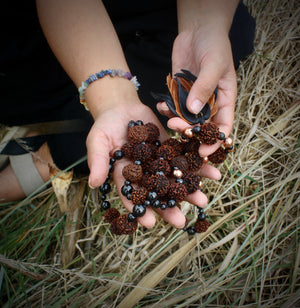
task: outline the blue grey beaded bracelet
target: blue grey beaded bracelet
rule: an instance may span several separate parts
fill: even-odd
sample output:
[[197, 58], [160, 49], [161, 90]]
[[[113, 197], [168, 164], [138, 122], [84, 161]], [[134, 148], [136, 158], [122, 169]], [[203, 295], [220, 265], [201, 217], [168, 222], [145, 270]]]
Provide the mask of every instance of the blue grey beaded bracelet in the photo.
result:
[[90, 84], [95, 81], [104, 77], [108, 75], [111, 77], [116, 77], [116, 76], [127, 79], [127, 80], [131, 81], [134, 85], [136, 90], [138, 90], [140, 85], [138, 81], [137, 80], [136, 76], [132, 76], [130, 72], [124, 72], [120, 69], [116, 70], [117, 69], [110, 69], [106, 70], [102, 70], [99, 72], [95, 74], [89, 76], [87, 80], [84, 81], [78, 89], [79, 94], [80, 98], [80, 103], [83, 104], [86, 110], [89, 110], [87, 105], [85, 101], [85, 91]]

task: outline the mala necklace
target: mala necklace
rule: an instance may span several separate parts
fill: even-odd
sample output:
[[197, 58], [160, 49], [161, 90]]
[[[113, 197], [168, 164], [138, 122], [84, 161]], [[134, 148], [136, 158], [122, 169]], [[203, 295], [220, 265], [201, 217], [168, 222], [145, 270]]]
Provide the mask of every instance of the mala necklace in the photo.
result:
[[[198, 171], [203, 165], [208, 163], [219, 164], [224, 162], [228, 153], [234, 150], [232, 139], [224, 135], [213, 122], [207, 122], [217, 111], [214, 94], [198, 115], [194, 115], [188, 112], [185, 105], [187, 95], [196, 77], [184, 69], [182, 73], [176, 74], [174, 79], [168, 75], [167, 79], [170, 95], [155, 94], [157, 99], [166, 101], [171, 111], [176, 115], [180, 117], [190, 124], [197, 124], [196, 126], [185, 129], [180, 139], [170, 138], [161, 143], [158, 139], [160, 134], [157, 126], [152, 123], [144, 124], [141, 120], [135, 121], [131, 120], [128, 124], [127, 142], [122, 146], [121, 150], [117, 150], [110, 159], [109, 174], [106, 180], [100, 187], [102, 204], [101, 209], [105, 211], [104, 218], [110, 224], [111, 230], [115, 235], [132, 234], [136, 231], [138, 223], [137, 218], [142, 217], [146, 212], [147, 207], [163, 210], [177, 206], [190, 194], [201, 189], [203, 184]], [[130, 163], [123, 168], [122, 173], [124, 180], [124, 184], [121, 189], [122, 195], [132, 202], [134, 206], [131, 213], [121, 215], [117, 209], [112, 207], [106, 196], [111, 191], [110, 180], [110, 174], [113, 170], [115, 162], [125, 157], [131, 159]], [[198, 208], [198, 215], [195, 225], [183, 228], [191, 235], [204, 232], [209, 228], [209, 223], [202, 208]], [[221, 139], [223, 145], [207, 157], [200, 157], [198, 150], [200, 144], [214, 144]]]

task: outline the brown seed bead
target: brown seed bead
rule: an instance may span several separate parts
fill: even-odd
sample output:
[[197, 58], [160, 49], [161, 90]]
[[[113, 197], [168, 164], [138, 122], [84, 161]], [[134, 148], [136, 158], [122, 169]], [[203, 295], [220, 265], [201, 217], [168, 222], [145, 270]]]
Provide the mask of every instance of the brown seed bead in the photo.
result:
[[154, 123], [148, 122], [150, 123], [145, 124], [145, 126], [147, 129], [148, 135], [148, 139], [147, 137], [146, 142], [152, 143], [156, 141], [159, 137], [160, 133], [159, 129]]
[[105, 221], [106, 221], [110, 223], [115, 219], [119, 217], [120, 216], [120, 212], [115, 208], [110, 208], [105, 211], [104, 216]]
[[172, 147], [172, 146], [167, 145], [163, 145], [159, 147], [156, 153], [156, 156], [159, 158], [163, 158], [167, 160], [172, 160], [176, 155], [175, 151]]
[[135, 145], [134, 145], [130, 143], [126, 143], [122, 146], [121, 150], [123, 153], [124, 157], [131, 158], [132, 158], [134, 150], [135, 150]]
[[183, 133], [187, 138], [192, 138], [193, 136], [192, 128], [186, 128]]
[[182, 143], [178, 140], [174, 138], [170, 138], [166, 140], [161, 144], [164, 145], [168, 145], [172, 147], [175, 152], [175, 156], [178, 156], [182, 154], [183, 152], [183, 150], [184, 144]]
[[224, 142], [224, 146], [227, 148], [229, 148], [233, 146], [233, 139], [229, 137], [225, 139]]
[[206, 123], [201, 126], [201, 130], [198, 136], [198, 137], [202, 143], [210, 145], [214, 144], [219, 140], [220, 134], [219, 129], [215, 123], [209, 122], [210, 123]]
[[183, 176], [184, 184], [186, 187], [189, 194], [190, 194], [198, 190], [199, 188], [199, 183], [201, 180], [201, 179], [200, 175], [197, 174], [192, 172], [188, 172]]
[[220, 164], [224, 162], [227, 156], [227, 150], [222, 147], [219, 147], [215, 152], [208, 156], [209, 161], [214, 164]]
[[158, 197], [162, 197], [166, 195], [169, 189], [169, 181], [167, 177], [165, 175], [161, 174], [154, 174], [156, 175], [151, 175], [152, 187], [151, 191], [152, 190], [155, 191], [157, 193]]
[[183, 172], [183, 173], [187, 171], [188, 167], [188, 163], [185, 157], [186, 156], [179, 156], [177, 157], [176, 157], [170, 161], [170, 166], [173, 168], [177, 168]]
[[136, 145], [142, 142], [147, 140], [148, 136], [148, 132], [147, 128], [143, 125], [137, 125], [135, 126], [129, 127], [128, 132], [128, 138], [129, 142], [134, 144]]
[[196, 171], [200, 169], [203, 163], [203, 159], [202, 158], [198, 153], [195, 153], [191, 152], [193, 153], [188, 153], [186, 154], [186, 158], [188, 163], [189, 169], [189, 171]]
[[142, 167], [141, 165], [137, 165], [133, 163], [130, 163], [123, 168], [122, 173], [125, 179], [130, 181], [131, 182], [135, 183], [140, 181], [142, 179], [143, 175]]
[[198, 153], [199, 148], [200, 144], [199, 140], [197, 138], [193, 138], [191, 139], [187, 142], [184, 145], [184, 152], [187, 153], [193, 152], [194, 153]]
[[149, 171], [154, 174], [157, 172], [162, 172], [166, 175], [169, 175], [171, 173], [171, 169], [170, 165], [167, 160], [161, 159], [160, 158], [155, 160], [150, 164], [150, 166]]
[[128, 214], [124, 214], [120, 216], [111, 223], [111, 231], [117, 235], [126, 234], [130, 235], [134, 233], [136, 231], [137, 227], [137, 220], [131, 221], [128, 220]]
[[138, 160], [142, 162], [143, 163], [147, 161], [151, 158], [153, 153], [152, 152], [152, 148], [146, 143], [141, 143], [136, 146], [134, 151], [133, 154], [133, 158], [134, 160]]
[[187, 187], [186, 189], [185, 185], [178, 183], [173, 183], [169, 185], [168, 195], [167, 193], [169, 199], [173, 199], [177, 202], [179, 202], [183, 201], [188, 194]]
[[194, 228], [197, 233], [201, 233], [206, 232], [209, 227], [209, 225], [210, 225], [208, 220], [205, 220], [207, 219], [201, 221], [197, 219], [194, 225]]
[[147, 197], [148, 191], [145, 187], [141, 187], [139, 186], [134, 188], [131, 194], [131, 201], [132, 201], [134, 205], [140, 204], [144, 204], [145, 201]]

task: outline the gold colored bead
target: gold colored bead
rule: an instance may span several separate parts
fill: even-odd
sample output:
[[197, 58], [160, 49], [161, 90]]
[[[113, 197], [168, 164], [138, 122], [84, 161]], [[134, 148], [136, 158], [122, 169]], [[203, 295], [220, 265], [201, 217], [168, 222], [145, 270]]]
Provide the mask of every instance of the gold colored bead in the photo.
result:
[[209, 160], [207, 156], [205, 157], [203, 157], [203, 163], [208, 163]]
[[173, 176], [177, 178], [181, 178], [183, 176], [183, 172], [181, 170], [177, 169], [173, 171]]
[[192, 128], [186, 128], [183, 133], [187, 138], [192, 138], [193, 136]]
[[229, 148], [233, 146], [233, 139], [229, 137], [225, 139], [224, 142], [224, 146], [227, 148]]
[[201, 181], [200, 180], [198, 187], [201, 189], [203, 186], [203, 182]]

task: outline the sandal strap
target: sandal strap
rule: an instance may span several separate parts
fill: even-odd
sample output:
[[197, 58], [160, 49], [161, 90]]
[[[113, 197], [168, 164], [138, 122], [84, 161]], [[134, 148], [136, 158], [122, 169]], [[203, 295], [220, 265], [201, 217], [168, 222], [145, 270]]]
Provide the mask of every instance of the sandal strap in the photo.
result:
[[31, 153], [19, 155], [9, 157], [12, 168], [20, 185], [22, 188], [26, 196], [28, 196], [42, 186], [44, 182], [39, 173], [34, 163]]

